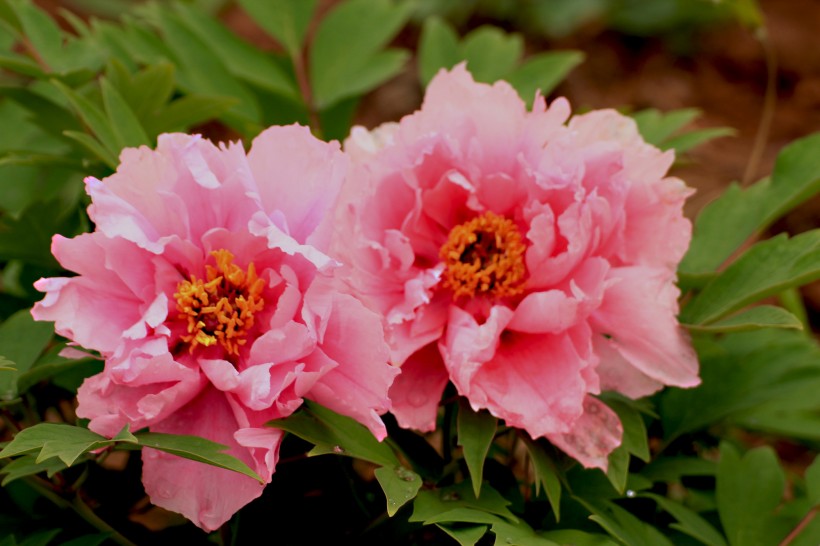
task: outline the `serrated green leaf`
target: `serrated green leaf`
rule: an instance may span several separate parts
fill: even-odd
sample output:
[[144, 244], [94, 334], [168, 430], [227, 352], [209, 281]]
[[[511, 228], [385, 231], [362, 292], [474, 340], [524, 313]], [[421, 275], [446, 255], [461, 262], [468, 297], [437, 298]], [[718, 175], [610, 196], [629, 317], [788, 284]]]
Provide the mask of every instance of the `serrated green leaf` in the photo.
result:
[[820, 146], [820, 132], [795, 141], [783, 149], [778, 156], [771, 178], [757, 183], [744, 190], [735, 184], [726, 189], [722, 196], [705, 207], [696, 219], [693, 238], [689, 250], [680, 265], [679, 270], [682, 274], [695, 275], [714, 271], [739, 247], [749, 238], [762, 232], [778, 218], [820, 191], [820, 154], [816, 154]]
[[197, 436], [177, 435], [148, 432], [136, 434], [140, 446], [148, 447], [185, 458], [243, 474], [265, 484], [262, 478], [242, 461], [231, 455], [224, 453], [229, 447]]
[[383, 466], [375, 470], [375, 475], [385, 495], [387, 502], [387, 510], [388, 516], [392, 517], [403, 505], [414, 498], [423, 484], [420, 476], [403, 466]]
[[441, 68], [450, 69], [462, 60], [458, 36], [451, 26], [445, 21], [438, 17], [431, 17], [426, 19], [422, 28], [418, 49], [418, 61], [419, 73], [422, 83], [425, 87]]
[[271, 426], [282, 429], [314, 444], [316, 448], [310, 453], [315, 455], [332, 453], [346, 455], [369, 461], [384, 466], [400, 466], [399, 461], [387, 444], [379, 442], [366, 427], [353, 419], [336, 413], [313, 402], [306, 401], [305, 409], [285, 418], [267, 423]]
[[462, 41], [460, 46], [462, 58], [467, 61], [467, 67], [476, 81], [491, 83], [503, 78], [512, 72], [523, 53], [523, 40], [520, 35], [513, 33], [507, 33], [496, 27], [490, 26], [482, 26], [467, 34]]
[[43, 351], [53, 337], [53, 327], [52, 323], [37, 322], [31, 317], [30, 310], [26, 309], [17, 312], [0, 324], [0, 354], [15, 364], [15, 370], [11, 372], [0, 374], [0, 399], [7, 400], [14, 399], [18, 395], [17, 382], [20, 375], [28, 370]]
[[[400, 67], [398, 53], [393, 53], [386, 57], [379, 52], [395, 35], [408, 19], [413, 5], [407, 2], [397, 3], [386, 0], [348, 0], [339, 4], [326, 15], [317, 28], [310, 51], [310, 80], [316, 106], [320, 109], [326, 109], [338, 101], [355, 94], [351, 89], [363, 89], [357, 82], [364, 73], [371, 82], [389, 77], [388, 70]], [[378, 69], [369, 67], [378, 56]]]
[[566, 77], [568, 73], [584, 60], [584, 54], [577, 51], [553, 51], [532, 56], [528, 58], [505, 79], [514, 87], [525, 102], [529, 103], [534, 99], [536, 92], [540, 91], [542, 95], [546, 96]]
[[175, 68], [171, 63], [165, 62], [146, 67], [132, 76], [121, 62], [115, 59], [110, 62], [107, 72], [109, 79], [123, 98], [129, 105], [138, 119], [143, 121], [150, 116], [156, 115], [172, 96], [175, 86]]
[[487, 412], [474, 412], [468, 402], [462, 399], [459, 405], [457, 424], [458, 445], [463, 446], [463, 455], [470, 474], [475, 496], [479, 498], [481, 489], [484, 463], [497, 428], [497, 419]]
[[39, 423], [18, 432], [0, 453], [1, 458], [37, 452], [36, 462], [40, 463], [52, 457], [56, 457], [70, 467], [84, 453], [113, 443], [113, 441], [84, 428], [65, 424], [45, 423]]
[[557, 468], [553, 462], [540, 446], [535, 442], [529, 439], [525, 439], [525, 443], [533, 465], [535, 481], [536, 493], [537, 495], [542, 484], [545, 491], [549, 502], [555, 515], [556, 521], [560, 521], [560, 504], [562, 487]]
[[708, 546], [726, 546], [726, 542], [723, 536], [709, 523], [694, 511], [679, 503], [653, 493], [643, 493], [638, 496], [652, 499], [664, 510], [673, 516], [678, 521], [678, 525], [672, 525], [678, 530], [698, 540]]
[[504, 522], [499, 522], [492, 525], [491, 532], [496, 535], [495, 546], [504, 546], [512, 544], [519, 546], [558, 546], [558, 544], [535, 533], [525, 522], [522, 521], [515, 524]]
[[[200, 10], [177, 2], [174, 7], [180, 16], [180, 20], [186, 27], [203, 41], [222, 62], [232, 75], [272, 92], [296, 100], [301, 98], [295, 81], [266, 54], [242, 40], [215, 19]], [[288, 14], [280, 11], [276, 20], [281, 21]], [[303, 4], [309, 4], [310, 0], [298, 0]]]
[[774, 452], [769, 446], [753, 449], [741, 457], [735, 448], [725, 442], [720, 446], [720, 459], [718, 465], [716, 492], [719, 516], [730, 546], [763, 546], [777, 543], [780, 536], [773, 536], [773, 518], [777, 507], [781, 504], [785, 486], [785, 477]]
[[300, 58], [305, 35], [316, 6], [317, 0], [239, 0], [240, 4], [257, 23], [272, 37], [281, 43], [288, 52], [292, 59]]
[[128, 147], [137, 147], [141, 145], [150, 145], [151, 142], [134, 112], [123, 98], [104, 76], [100, 81], [104, 106], [119, 150]]
[[726, 318], [707, 325], [682, 325], [691, 331], [711, 333], [724, 332], [740, 332], [766, 328], [790, 329], [803, 330], [803, 325], [799, 319], [781, 307], [766, 305], [760, 305]]
[[506, 507], [511, 503], [489, 485], [485, 485], [480, 499], [475, 497], [469, 479], [456, 485], [432, 490], [420, 491], [414, 501], [414, 511], [410, 518], [410, 522], [440, 523], [444, 522], [493, 523], [500, 521], [498, 517], [515, 522], [519, 519]]
[[440, 524], [435, 525], [459, 543], [462, 546], [474, 546], [486, 533], [488, 527], [485, 525], [462, 527], [456, 527]]
[[707, 325], [754, 302], [792, 287], [803, 285], [820, 278], [820, 230], [812, 230], [789, 239], [783, 235], [758, 243], [748, 250], [705, 287], [702, 292], [686, 306], [680, 316], [681, 323]]
[[597, 523], [608, 533], [626, 546], [674, 546], [669, 540], [654, 527], [642, 521], [620, 506], [610, 501], [586, 499], [575, 497], [577, 501], [587, 508], [592, 514], [589, 519]]
[[57, 472], [67, 468], [67, 465], [57, 457], [44, 460], [38, 462], [36, 455], [23, 455], [11, 461], [0, 469], [0, 474], [5, 474], [0, 485], [4, 487], [9, 483], [15, 480], [25, 477], [45, 472], [49, 478]]

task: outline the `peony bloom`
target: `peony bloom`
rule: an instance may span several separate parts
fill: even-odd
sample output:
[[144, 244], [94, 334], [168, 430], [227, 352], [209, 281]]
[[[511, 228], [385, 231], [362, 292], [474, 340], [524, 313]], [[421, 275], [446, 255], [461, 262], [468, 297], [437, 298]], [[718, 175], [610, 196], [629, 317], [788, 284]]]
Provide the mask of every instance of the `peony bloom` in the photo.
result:
[[531, 112], [508, 83], [476, 84], [462, 65], [449, 72], [440, 72], [429, 86], [420, 111], [372, 132], [356, 127], [344, 147], [354, 160], [352, 182], [337, 217], [345, 233], [336, 244], [352, 265], [349, 282], [365, 294], [367, 304], [384, 315], [392, 362], [403, 369], [390, 391], [394, 414], [402, 427], [432, 431], [442, 391], [450, 380], [476, 411], [482, 408], [535, 437], [545, 437], [587, 467], [607, 468], [607, 455], [621, 443], [622, 428], [617, 415], [593, 395], [609, 389], [637, 398], [669, 385], [688, 387], [698, 384], [696, 355], [677, 321], [676, 267], [688, 246], [692, 228], [681, 212], [690, 190], [678, 179], [664, 176], [674, 157], [643, 142], [631, 120], [613, 111], [597, 111], [570, 119], [569, 103], [559, 98], [547, 109], [544, 99], [537, 96]]
[[[229, 451], [270, 482], [283, 433], [264, 424], [293, 413], [306, 397], [364, 423], [380, 440], [387, 433], [379, 416], [390, 408], [387, 391], [398, 370], [390, 366], [379, 317], [351, 296], [342, 294], [334, 284], [338, 263], [327, 254], [330, 230], [324, 219], [337, 197], [349, 163], [337, 144], [317, 141], [304, 126], [270, 128], [255, 139], [248, 154], [239, 143], [218, 147], [199, 137], [176, 134], [160, 136], [156, 151], [145, 148], [123, 150], [118, 171], [103, 181], [88, 177], [85, 184], [92, 201], [88, 210], [97, 230], [71, 239], [55, 236], [52, 250], [59, 263], [79, 276], [38, 280], [36, 287], [47, 294], [32, 310], [36, 319], [54, 321], [57, 332], [80, 345], [99, 351], [105, 360], [105, 371], [87, 379], [79, 390], [77, 415], [90, 419], [89, 429], [112, 437], [127, 423], [133, 431], [147, 426], [154, 432], [198, 435], [229, 446]], [[263, 486], [250, 477], [145, 448], [143, 455], [143, 483], [153, 503], [183, 514], [205, 530], [216, 530], [237, 510], [261, 494]]]

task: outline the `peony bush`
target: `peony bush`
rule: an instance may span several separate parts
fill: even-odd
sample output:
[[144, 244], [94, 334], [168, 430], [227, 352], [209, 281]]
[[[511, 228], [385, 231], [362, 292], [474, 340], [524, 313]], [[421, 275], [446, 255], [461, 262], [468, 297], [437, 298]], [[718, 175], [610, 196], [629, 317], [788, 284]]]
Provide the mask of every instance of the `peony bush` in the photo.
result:
[[[778, 235], [779, 219], [820, 192], [820, 134], [783, 146], [769, 177], [732, 186], [707, 205], [689, 200], [695, 190], [679, 177], [689, 150], [731, 132], [724, 128], [690, 129], [696, 111], [597, 109], [554, 93], [555, 87], [584, 57], [577, 51], [535, 51], [543, 45], [496, 26], [471, 24], [503, 16], [492, 1], [463, 7], [395, 0], [343, 0], [322, 5], [312, 0], [122, 3], [74, 2], [60, 13], [27, 0], [0, 0], [0, 117], [11, 130], [0, 134], [0, 546], [64, 544], [382, 544], [707, 546], [809, 546], [820, 543], [819, 355], [810, 283], [820, 279], [820, 230]], [[740, 21], [766, 41], [765, 19], [754, 1], [689, 5], [681, 33], [691, 25]], [[573, 22], [558, 2], [545, 13], [535, 2], [502, 22], [555, 29]], [[638, 13], [614, 2], [598, 24], [627, 25]], [[769, 94], [760, 120], [765, 124], [774, 100]], [[752, 152], [747, 173], [761, 158]]]

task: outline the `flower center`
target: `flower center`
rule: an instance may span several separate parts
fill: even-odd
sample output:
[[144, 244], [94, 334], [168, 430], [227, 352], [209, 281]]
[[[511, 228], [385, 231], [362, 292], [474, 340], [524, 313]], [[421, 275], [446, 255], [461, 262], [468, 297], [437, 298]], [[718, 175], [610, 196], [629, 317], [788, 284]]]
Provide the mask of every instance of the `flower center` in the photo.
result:
[[178, 317], [187, 321], [187, 334], [180, 338], [188, 344], [190, 353], [199, 345], [207, 347], [220, 343], [228, 354], [238, 356], [240, 347], [247, 342], [246, 336], [254, 324], [254, 314], [262, 310], [266, 304], [261, 296], [266, 281], [257, 277], [255, 266], [252, 262], [248, 264], [247, 271], [233, 264], [234, 255], [227, 250], [221, 249], [210, 252], [216, 261], [216, 266], [206, 265], [205, 279], [198, 279], [195, 275], [191, 275], [190, 280], [180, 282], [174, 295], [177, 301]]
[[498, 298], [518, 295], [523, 292], [526, 273], [524, 258], [526, 248], [519, 230], [514, 221], [487, 211], [482, 215], [456, 226], [450, 231], [447, 242], [441, 247], [439, 254], [445, 265], [443, 276], [444, 286], [452, 289], [455, 299], [462, 296], [473, 297], [478, 293]]

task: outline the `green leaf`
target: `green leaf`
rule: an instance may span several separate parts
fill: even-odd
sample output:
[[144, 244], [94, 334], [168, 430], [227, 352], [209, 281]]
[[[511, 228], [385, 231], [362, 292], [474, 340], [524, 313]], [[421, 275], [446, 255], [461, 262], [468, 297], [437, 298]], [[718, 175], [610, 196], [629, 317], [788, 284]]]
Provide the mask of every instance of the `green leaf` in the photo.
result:
[[484, 523], [491, 524], [500, 521], [498, 517], [514, 522], [519, 521], [506, 507], [511, 503], [497, 491], [488, 485], [483, 486], [480, 499], [475, 496], [468, 479], [458, 484], [433, 490], [424, 490], [419, 492], [414, 501], [414, 511], [408, 521], [415, 522], [433, 523], [452, 522]]
[[111, 151], [98, 140], [88, 134], [75, 131], [67, 131], [63, 132], [66, 137], [79, 143], [112, 170], [116, 169], [118, 165], [117, 155]]
[[758, 243], [748, 250], [717, 277], [708, 283], [700, 294], [685, 307], [680, 317], [682, 323], [707, 325], [758, 300], [778, 293], [788, 288], [805, 284], [820, 278], [820, 230], [812, 230], [789, 239], [783, 235]]
[[777, 529], [773, 525], [775, 511], [782, 502], [785, 485], [785, 477], [774, 452], [770, 447], [762, 447], [751, 450], [741, 457], [735, 448], [725, 442], [720, 445], [720, 457], [717, 476], [716, 495], [720, 519], [731, 546], [762, 546], [778, 543]]
[[474, 30], [465, 36], [461, 44], [461, 57], [467, 61], [467, 67], [476, 81], [491, 83], [507, 76], [515, 67], [523, 52], [523, 40], [520, 35], [513, 33], [507, 33], [496, 27], [485, 25]]
[[504, 546], [512, 544], [519, 546], [559, 546], [556, 543], [538, 535], [524, 522], [522, 521], [515, 524], [504, 522], [499, 522], [492, 525], [491, 530], [496, 536], [495, 546]]
[[811, 504], [815, 506], [820, 505], [820, 456], [817, 456], [812, 464], [807, 467], [805, 473], [805, 479], [808, 499]]
[[418, 49], [418, 57], [419, 75], [423, 85], [426, 86], [439, 70], [452, 68], [462, 59], [458, 36], [451, 26], [439, 17], [431, 17], [425, 20], [421, 33]]
[[161, 114], [152, 118], [146, 126], [152, 134], [185, 130], [206, 121], [220, 117], [238, 103], [238, 99], [230, 97], [221, 97], [190, 94], [173, 101], [161, 111]]
[[20, 542], [18, 546], [47, 546], [56, 536], [60, 534], [61, 529], [49, 529], [47, 530], [38, 530], [28, 535]]
[[177, 435], [149, 432], [136, 434], [140, 446], [148, 447], [185, 458], [243, 474], [265, 484], [263, 479], [243, 462], [235, 457], [223, 452], [229, 449], [229, 447], [197, 436]]
[[54, 69], [58, 69], [61, 63], [63, 34], [56, 22], [43, 11], [35, 6], [33, 2], [21, 0], [7, 0], [22, 26], [22, 32], [45, 64]]
[[650, 458], [646, 426], [642, 417], [637, 409], [626, 403], [616, 399], [607, 399], [605, 401], [608, 406], [617, 413], [623, 427], [623, 434], [622, 445], [628, 453], [632, 454], [645, 462], [649, 462]]
[[562, 545], [585, 546], [619, 546], [606, 535], [588, 533], [578, 530], [557, 530], [543, 533], [544, 538], [550, 539]]
[[11, 372], [0, 374], [0, 400], [9, 400], [14, 398], [18, 395], [17, 383], [19, 376], [30, 368], [37, 358], [44, 350], [53, 337], [53, 325], [50, 323], [34, 321], [29, 310], [25, 309], [14, 314], [0, 325], [0, 353], [7, 359], [15, 364], [15, 370]]
[[441, 524], [437, 524], [435, 525], [455, 540], [462, 546], [473, 546], [485, 535], [488, 528], [486, 525], [461, 527], [454, 527]]
[[102, 544], [111, 537], [109, 533], [96, 533], [98, 534], [85, 535], [69, 541], [62, 543], [61, 546], [98, 546]]
[[585, 499], [575, 497], [575, 499], [588, 509], [593, 515], [588, 518], [597, 523], [613, 537], [628, 546], [673, 546], [671, 542], [654, 527], [642, 521], [620, 506], [610, 501]]
[[577, 51], [554, 51], [535, 55], [526, 59], [521, 65], [508, 75], [506, 79], [518, 92], [522, 99], [529, 103], [538, 91], [545, 96], [549, 94], [567, 75], [567, 74], [584, 60], [584, 54]]
[[37, 360], [31, 368], [19, 375], [17, 382], [17, 388], [20, 393], [25, 392], [39, 382], [50, 379], [57, 375], [78, 369], [87, 371], [86, 376], [92, 375], [98, 371], [101, 361], [92, 358], [70, 359], [59, 356], [59, 352], [65, 348], [65, 344], [58, 344], [50, 349]]
[[653, 482], [661, 482], [659, 481], [671, 482], [680, 481], [681, 477], [686, 476], [714, 476], [717, 470], [716, 464], [712, 461], [694, 457], [664, 457], [655, 460], [641, 470], [641, 474]]
[[0, 473], [5, 475], [0, 485], [4, 487], [9, 483], [15, 480], [25, 477], [41, 473], [46, 471], [48, 478], [52, 477], [55, 473], [67, 468], [67, 465], [57, 457], [46, 459], [38, 462], [37, 456], [29, 454], [18, 457], [11, 461], [0, 469]]
[[[408, 19], [412, 6], [409, 2], [395, 3], [388, 0], [348, 0], [339, 4], [324, 17], [316, 31], [310, 53], [310, 78], [316, 106], [323, 110], [343, 99], [364, 91], [358, 81], [364, 75], [372, 85], [392, 76], [389, 70], [397, 71], [400, 67], [398, 54], [394, 53], [387, 57], [378, 53], [395, 35]], [[377, 68], [370, 68], [372, 63], [376, 63]]]
[[463, 455], [470, 474], [475, 496], [479, 498], [481, 489], [484, 463], [497, 428], [497, 419], [488, 413], [483, 411], [477, 412], [472, 410], [468, 402], [463, 399], [460, 401], [457, 422], [458, 445], [463, 446]]
[[123, 98], [105, 77], [100, 79], [104, 107], [114, 133], [117, 145], [120, 150], [127, 147], [137, 147], [141, 145], [150, 145], [151, 142], [136, 115]]
[[9, 360], [1, 355], [0, 356], [0, 371], [17, 371], [16, 365], [13, 361]]
[[658, 495], [651, 493], [642, 493], [640, 496], [652, 499], [664, 510], [673, 516], [678, 522], [678, 524], [673, 524], [672, 527], [698, 540], [708, 546], [726, 546], [726, 542], [721, 534], [709, 523], [694, 511], [679, 503]]
[[[211, 50], [233, 75], [267, 90], [292, 99], [301, 99], [296, 83], [270, 56], [242, 40], [215, 19], [199, 10], [181, 3], [175, 3], [174, 7], [180, 16], [180, 21], [201, 40], [208, 45]], [[280, 11], [277, 20], [282, 21], [286, 14]], [[310, 4], [310, 0], [298, 0], [302, 4]]]
[[630, 455], [624, 443], [610, 453], [608, 457], [608, 465], [606, 475], [610, 482], [618, 493], [622, 494], [625, 492], [629, 470]]
[[745, 189], [733, 184], [716, 200], [706, 206], [697, 218], [694, 228], [694, 234], [689, 250], [680, 265], [679, 271], [684, 274], [695, 275], [714, 271], [739, 247], [749, 238], [762, 232], [778, 218], [820, 191], [820, 154], [816, 154], [820, 146], [820, 132], [794, 142], [782, 150], [777, 159], [772, 176]]
[[292, 59], [300, 58], [305, 35], [316, 6], [317, 0], [239, 0], [240, 4], [257, 23], [272, 37], [281, 43], [288, 52]]
[[665, 150], [672, 149], [679, 155], [702, 144], [715, 139], [728, 136], [733, 136], [737, 133], [734, 129], [727, 127], [715, 127], [696, 130], [671, 138], [662, 144], [661, 149]]
[[799, 319], [781, 307], [769, 305], [760, 305], [726, 318], [704, 326], [682, 324], [689, 330], [695, 332], [715, 333], [722, 332], [740, 332], [766, 328], [790, 329], [803, 330], [803, 325]]
[[695, 108], [688, 108], [675, 110], [668, 112], [662, 112], [656, 109], [647, 109], [631, 114], [637, 124], [639, 131], [646, 142], [661, 147], [671, 136], [679, 131], [685, 126], [690, 123], [700, 115], [701, 111]]
[[[803, 400], [807, 390], [814, 389], [820, 380], [820, 349], [815, 342], [798, 332], [768, 329], [727, 335], [721, 339], [697, 339], [696, 344], [701, 363], [701, 385], [692, 389], [669, 389], [660, 396], [660, 413], [667, 442], [681, 434], [695, 431], [715, 423], [745, 415], [774, 403]], [[815, 401], [817, 396], [809, 396], [808, 401]]]
[[73, 108], [99, 141], [104, 149], [114, 157], [118, 156], [120, 149], [117, 143], [117, 137], [112, 127], [110, 122], [102, 110], [85, 97], [76, 92], [58, 80], [51, 80], [52, 85], [59, 89], [68, 100]]
[[107, 72], [109, 79], [123, 98], [130, 106], [137, 118], [144, 123], [149, 116], [156, 115], [166, 104], [172, 96], [175, 86], [175, 69], [171, 63], [164, 62], [146, 67], [132, 76], [121, 62], [115, 59], [110, 62]]
[[539, 494], [540, 486], [543, 485], [545, 491], [549, 502], [555, 515], [556, 521], [560, 521], [560, 504], [562, 489], [561, 480], [559, 477], [558, 471], [554, 463], [544, 451], [542, 447], [527, 437], [524, 441], [533, 465], [535, 481], [536, 495]]
[[402, 506], [415, 497], [422, 485], [422, 481], [420, 476], [401, 465], [389, 467], [385, 466], [375, 469], [375, 475], [385, 494], [387, 501], [387, 510], [388, 516], [392, 517]]
[[334, 453], [346, 455], [369, 461], [379, 465], [391, 467], [401, 465], [387, 444], [379, 442], [368, 429], [353, 419], [336, 413], [313, 402], [306, 401], [304, 409], [284, 419], [270, 421], [269, 425], [286, 431], [314, 444], [316, 448], [311, 451], [311, 455]]
[[0, 453], [1, 458], [37, 452], [36, 462], [42, 462], [52, 457], [56, 457], [68, 466], [73, 465], [80, 456], [89, 451], [112, 444], [113, 441], [84, 428], [64, 424], [40, 423], [19, 431]]

